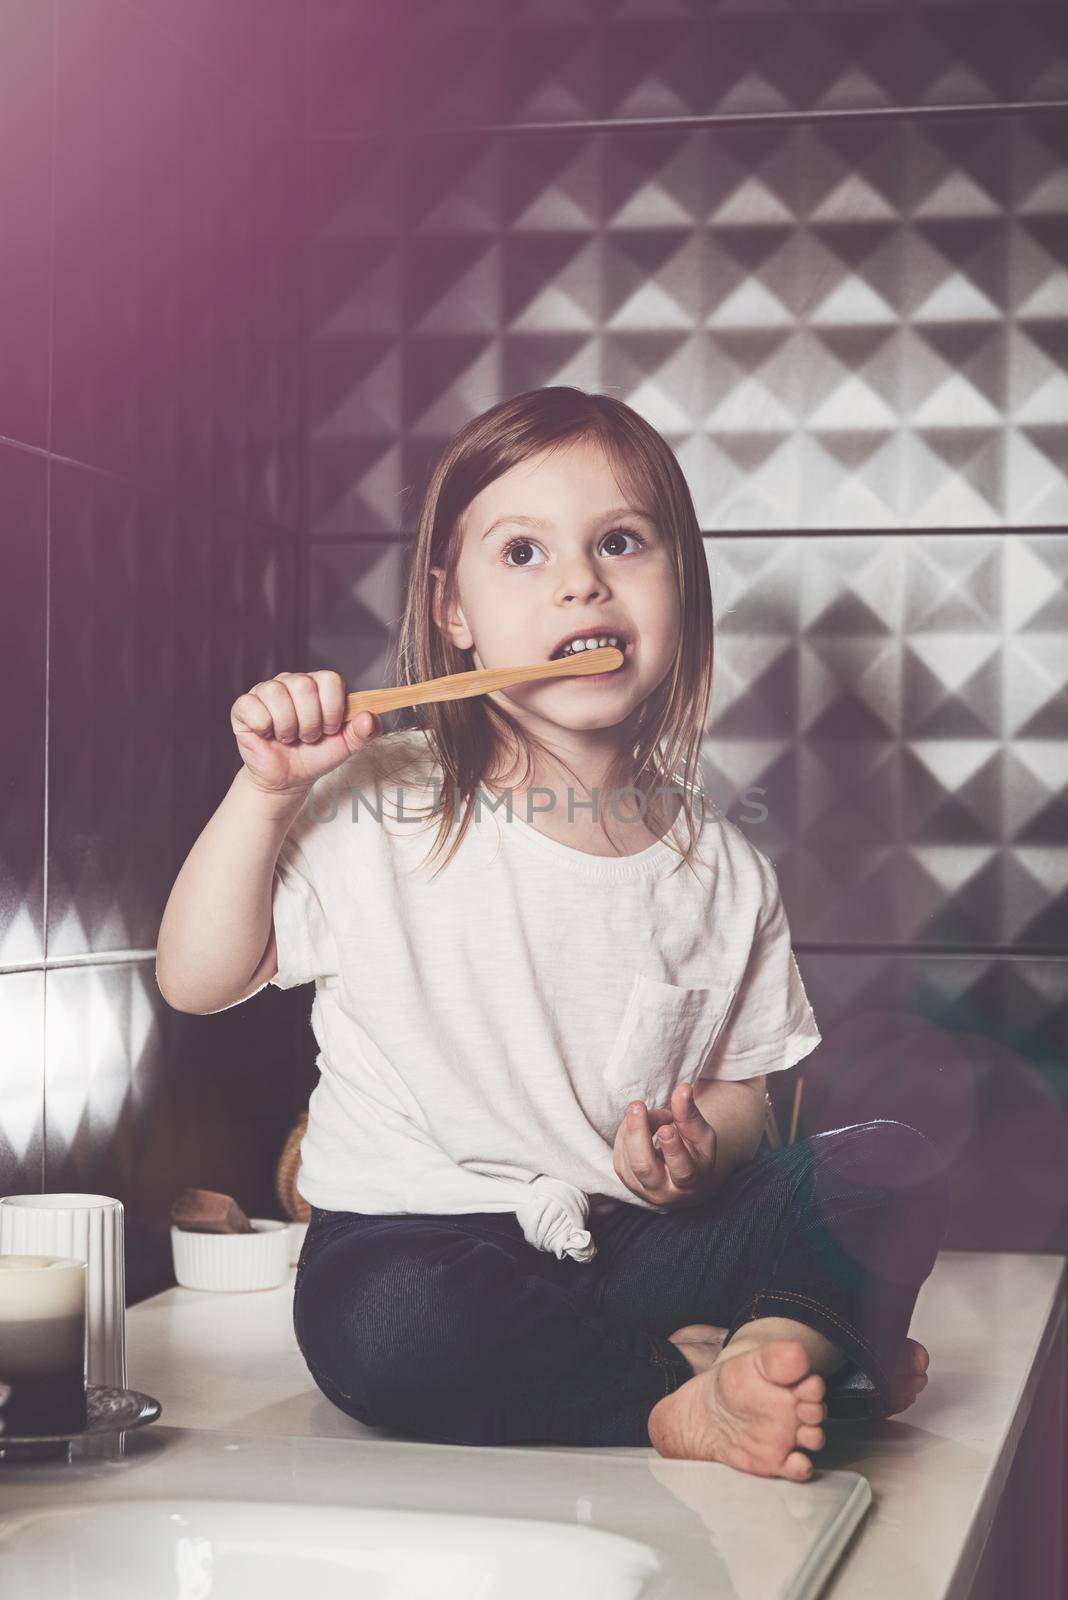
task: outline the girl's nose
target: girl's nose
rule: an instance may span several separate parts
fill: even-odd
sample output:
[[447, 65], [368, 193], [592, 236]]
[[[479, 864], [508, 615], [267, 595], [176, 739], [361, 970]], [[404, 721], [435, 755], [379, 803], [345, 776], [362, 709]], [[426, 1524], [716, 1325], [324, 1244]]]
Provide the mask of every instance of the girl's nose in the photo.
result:
[[562, 598], [579, 603], [603, 593], [606, 586], [594, 572], [588, 570], [585, 574], [572, 574], [562, 579]]

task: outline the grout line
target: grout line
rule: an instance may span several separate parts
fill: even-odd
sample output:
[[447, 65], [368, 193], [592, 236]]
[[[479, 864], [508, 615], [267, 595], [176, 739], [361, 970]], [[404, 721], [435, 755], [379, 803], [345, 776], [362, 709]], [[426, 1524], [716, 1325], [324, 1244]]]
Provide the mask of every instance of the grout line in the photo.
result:
[[[1003, 535], [1063, 535], [1068, 533], [1068, 518], [1056, 524], [993, 523], [977, 525], [862, 525], [765, 528], [701, 528], [702, 539], [876, 537], [880, 538]], [[248, 528], [259, 529], [270, 536], [296, 536], [309, 544], [388, 543], [414, 543], [415, 530], [339, 531], [322, 534], [308, 534], [307, 483], [300, 486], [305, 502], [295, 526], [267, 522], [213, 503], [210, 497], [189, 503], [191, 508], [215, 515]], [[167, 484], [126, 475], [0, 434], [0, 446], [35, 455], [159, 497], [166, 497], [174, 491]], [[1006, 419], [1003, 429], [991, 429], [993, 435], [1014, 429], [1011, 419]], [[49, 429], [51, 425], [51, 363], [49, 359]], [[307, 477], [305, 454], [301, 455], [301, 473]], [[894, 437], [896, 430], [888, 430], [887, 437]], [[715, 439], [714, 431], [706, 436]]]
[[[181, 486], [160, 480], [133, 476], [62, 454], [45, 447], [34, 445], [0, 434], [0, 447], [9, 447], [27, 454], [35, 455], [104, 480], [122, 485], [162, 500], [171, 499]], [[281, 523], [272, 523], [213, 501], [209, 493], [198, 499], [188, 499], [184, 502], [190, 510], [213, 515], [247, 528], [258, 529], [268, 536], [298, 536], [298, 526]], [[51, 360], [49, 356], [49, 430], [51, 426]]]
[[92, 952], [81, 955], [74, 955], [22, 962], [0, 963], [0, 976], [31, 972], [60, 970], [77, 967], [123, 964], [134, 964], [155, 958], [157, 950], [153, 947], [141, 950], [124, 950]]
[[[876, 538], [880, 539], [929, 538], [987, 535], [1022, 537], [1033, 535], [1068, 535], [1068, 517], [1063, 523], [1039, 525], [1013, 524], [967, 526], [955, 525], [937, 526], [809, 527], [805, 528], [701, 529], [701, 540], [790, 539]], [[414, 544], [416, 533], [383, 531], [353, 532], [307, 535], [307, 544], [338, 545], [387, 543]]]
[[829, 942], [811, 943], [797, 939], [792, 946], [796, 953], [812, 956], [860, 956], [885, 955], [903, 958], [974, 959], [1016, 959], [1030, 961], [1045, 960], [1063, 962], [1068, 960], [1068, 946], [1026, 947], [1002, 945], [960, 945], [878, 941], [848, 943]]
[[[295, 648], [299, 671], [312, 664], [307, 654], [310, 635], [310, 554], [307, 535], [310, 523], [310, 354], [311, 348], [310, 285], [311, 240], [308, 171], [308, 72], [310, 31], [309, 0], [301, 0], [299, 110], [298, 136], [289, 148], [294, 194], [297, 261], [296, 280], [299, 365], [297, 380], [298, 438], [297, 510], [298, 534], [293, 552], [295, 571]], [[289, 1018], [294, 1061], [302, 1058], [307, 1024], [296, 1007]], [[292, 1109], [293, 1121], [304, 1108], [299, 1105]]]
[[[300, 663], [308, 660], [310, 625], [309, 527], [310, 523], [310, 384], [309, 249], [308, 212], [306, 202], [307, 150], [305, 141], [300, 139], [292, 152], [293, 168], [291, 176], [294, 189], [293, 199], [296, 207], [297, 289], [297, 329], [299, 356], [297, 387], [298, 439], [297, 510], [298, 535], [294, 552], [295, 571], [293, 633], [294, 660]], [[302, 665], [295, 670], [307, 670]]]
[[[958, 946], [881, 942], [844, 944], [832, 942], [813, 944], [796, 939], [791, 947], [798, 956], [868, 957], [882, 955], [904, 959], [925, 959], [1010, 960], [1032, 962], [1045, 961], [1063, 963], [1068, 960], [1068, 946], [1029, 949], [1016, 946]], [[156, 948], [94, 952], [41, 960], [0, 964], [0, 976], [85, 967], [137, 964], [156, 959]]]
[[738, 113], [711, 113], [647, 118], [596, 118], [527, 123], [453, 124], [427, 124], [414, 128], [380, 126], [332, 131], [308, 131], [304, 136], [307, 140], [328, 143], [374, 140], [414, 141], [445, 136], [464, 137], [572, 133], [620, 133], [695, 130], [707, 127], [764, 127], [831, 124], [863, 124], [885, 122], [965, 121], [975, 119], [1068, 115], [1067, 101], [974, 102], [958, 106], [892, 106], [876, 108]]
[[[50, 135], [49, 172], [49, 235], [46, 415], [44, 648], [42, 878], [42, 953], [46, 964], [48, 959], [49, 911], [50, 805], [50, 738], [52, 583], [52, 536], [53, 472], [51, 452], [53, 437], [56, 278], [55, 257], [57, 194], [58, 95], [59, 47], [58, 0], [51, 0], [51, 58], [49, 123]], [[40, 1181], [42, 1193], [45, 1189], [48, 1140], [47, 1086], [48, 1037], [47, 982], [41, 984], [41, 1060], [40, 1081], [41, 1111]]]
[[[997, 535], [1063, 535], [1068, 533], [1068, 517], [1062, 523], [1048, 524], [992, 523], [977, 525], [887, 525], [831, 527], [823, 526], [768, 528], [701, 528], [702, 539], [876, 537], [880, 538]], [[361, 542], [414, 543], [415, 530], [339, 531], [323, 534], [308, 534], [307, 483], [298, 490], [306, 499], [295, 526], [266, 522], [213, 503], [209, 497], [190, 503], [192, 510], [201, 510], [272, 536], [297, 536], [307, 543], [338, 544]], [[167, 484], [126, 475], [0, 434], [0, 445], [53, 461], [162, 498], [173, 492]], [[992, 435], [1014, 429], [1011, 419], [1006, 419], [1003, 429], [991, 429]], [[51, 357], [49, 361], [49, 430], [51, 426]], [[301, 472], [307, 477], [303, 452]], [[897, 430], [887, 430], [887, 436], [892, 438]], [[715, 439], [714, 431], [706, 436]]]

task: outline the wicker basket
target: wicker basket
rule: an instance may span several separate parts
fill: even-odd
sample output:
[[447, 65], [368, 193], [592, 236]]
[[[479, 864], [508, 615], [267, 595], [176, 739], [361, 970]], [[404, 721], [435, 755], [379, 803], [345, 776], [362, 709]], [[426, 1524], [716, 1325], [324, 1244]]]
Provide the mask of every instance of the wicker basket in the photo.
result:
[[277, 1166], [275, 1182], [276, 1195], [285, 1213], [291, 1221], [306, 1223], [310, 1221], [311, 1209], [308, 1203], [297, 1191], [296, 1180], [300, 1162], [300, 1148], [308, 1123], [308, 1114], [306, 1110], [300, 1117], [288, 1136]]

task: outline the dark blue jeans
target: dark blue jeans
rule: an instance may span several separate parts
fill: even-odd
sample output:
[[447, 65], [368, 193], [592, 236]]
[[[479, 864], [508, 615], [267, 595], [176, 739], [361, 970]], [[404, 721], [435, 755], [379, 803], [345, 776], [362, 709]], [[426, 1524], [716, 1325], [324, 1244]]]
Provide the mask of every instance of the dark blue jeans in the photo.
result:
[[729, 1339], [755, 1317], [784, 1316], [816, 1328], [846, 1353], [847, 1365], [826, 1379], [828, 1417], [882, 1417], [891, 1409], [891, 1385], [920, 1287], [932, 1269], [947, 1228], [947, 1197], [936, 1150], [922, 1133], [899, 1121], [879, 1120], [818, 1134], [777, 1150], [765, 1146], [702, 1205], [659, 1213], [628, 1204], [590, 1223], [598, 1253], [586, 1264], [529, 1245], [513, 1213], [367, 1214], [313, 1208], [294, 1284], [294, 1326], [299, 1347], [318, 1388], [343, 1411], [366, 1424], [443, 1442], [474, 1444], [556, 1443], [650, 1447], [646, 1418], [657, 1401], [694, 1375], [670, 1334], [687, 1323], [726, 1325]]

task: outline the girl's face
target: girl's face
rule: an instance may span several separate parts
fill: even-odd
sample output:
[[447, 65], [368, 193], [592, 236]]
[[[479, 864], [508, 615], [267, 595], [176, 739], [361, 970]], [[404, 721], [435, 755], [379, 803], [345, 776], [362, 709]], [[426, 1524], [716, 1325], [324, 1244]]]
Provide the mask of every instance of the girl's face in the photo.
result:
[[678, 588], [665, 534], [641, 506], [633, 506], [621, 492], [602, 447], [586, 441], [519, 464], [487, 486], [468, 506], [457, 574], [459, 602], [451, 618], [442, 619], [436, 602], [435, 617], [459, 650], [474, 649], [473, 668], [499, 668], [548, 661], [563, 639], [577, 631], [623, 636], [626, 664], [602, 677], [562, 677], [491, 694], [531, 731], [550, 737], [554, 730], [578, 733], [612, 729], [634, 713], [670, 670], [679, 647], [681, 616]]

